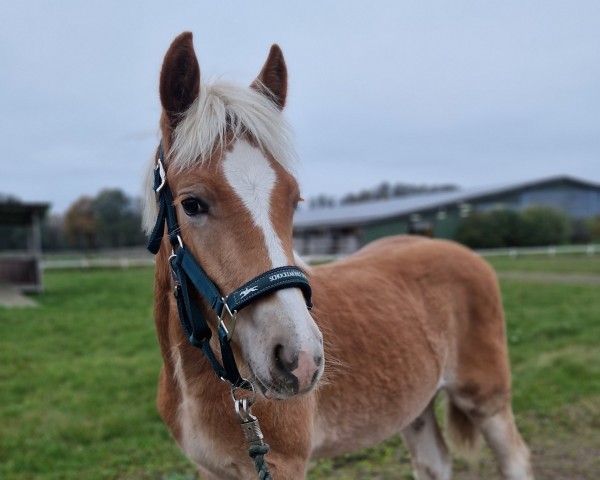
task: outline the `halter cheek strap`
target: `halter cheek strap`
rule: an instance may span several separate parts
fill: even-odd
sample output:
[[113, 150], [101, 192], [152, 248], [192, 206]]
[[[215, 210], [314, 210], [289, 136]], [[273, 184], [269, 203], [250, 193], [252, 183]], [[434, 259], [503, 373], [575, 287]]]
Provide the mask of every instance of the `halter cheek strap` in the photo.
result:
[[178, 241], [178, 226], [176, 212], [174, 207], [172, 194], [166, 182], [166, 173], [163, 164], [163, 147], [161, 141], [159, 148], [156, 167], [154, 171], [154, 179], [153, 190], [155, 191], [158, 208], [158, 213], [156, 221], [152, 231], [149, 236], [147, 243], [147, 249], [155, 255], [158, 253], [162, 242], [165, 224], [166, 223], [170, 239], [171, 245], [175, 246]]
[[[281, 289], [288, 288], [299, 288], [303, 294], [307, 307], [312, 308], [310, 284], [304, 272], [295, 266], [283, 266], [268, 271], [254, 278], [227, 296], [222, 296], [216, 286], [192, 254], [185, 247], [179, 233], [179, 227], [172, 194], [166, 180], [166, 174], [163, 163], [163, 149], [161, 141], [158, 152], [157, 165], [154, 176], [154, 184], [159, 210], [156, 222], [147, 242], [147, 249], [154, 254], [158, 253], [164, 235], [165, 223], [172, 248], [172, 254], [169, 260], [175, 282], [174, 294], [176, 299], [180, 323], [183, 330], [190, 343], [202, 351], [211, 364], [213, 369], [220, 378], [237, 387], [250, 388], [248, 382], [242, 378], [237, 367], [230, 343], [237, 313], [254, 301]], [[221, 352], [222, 364], [218, 360], [210, 344], [212, 331], [191, 295], [195, 289], [217, 316], [217, 333]], [[230, 316], [231, 322], [229, 331], [224, 322], [226, 314]]]

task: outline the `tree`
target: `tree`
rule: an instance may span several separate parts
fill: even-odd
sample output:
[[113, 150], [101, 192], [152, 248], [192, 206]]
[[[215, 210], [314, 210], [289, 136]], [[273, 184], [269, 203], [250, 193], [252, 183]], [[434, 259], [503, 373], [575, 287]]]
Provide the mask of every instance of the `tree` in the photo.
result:
[[321, 194], [316, 197], [309, 199], [309, 209], [316, 209], [333, 207], [335, 204], [335, 200], [333, 197], [323, 194]]
[[47, 217], [41, 225], [42, 249], [45, 251], [59, 250], [65, 247], [65, 238], [64, 218], [60, 215], [54, 214]]
[[[63, 229], [67, 241], [72, 248], [115, 248], [127, 246], [143, 245], [145, 241], [145, 236], [141, 228], [141, 203], [138, 199], [130, 197], [119, 189], [104, 189], [94, 198], [86, 196], [80, 198], [73, 203], [65, 215]], [[48, 231], [48, 241], [55, 244], [57, 240], [56, 234]]]
[[392, 195], [392, 189], [391, 185], [387, 182], [383, 182], [377, 187], [376, 188], [374, 192], [374, 195], [376, 199], [387, 199], [391, 197]]
[[0, 193], [0, 202], [4, 203], [13, 204], [18, 204], [22, 203], [19, 197], [14, 196], [16, 195]]
[[79, 198], [70, 206], [65, 215], [64, 226], [67, 241], [71, 247], [90, 249], [94, 248], [98, 245], [96, 240], [98, 228], [94, 210], [93, 199], [87, 196], [83, 196]]
[[144, 243], [145, 239], [144, 235], [141, 229], [141, 207], [140, 202], [133, 199], [119, 189], [104, 189], [94, 198], [93, 206], [98, 226], [98, 240], [100, 246], [114, 248], [126, 246], [140, 245]]
[[450, 191], [458, 190], [458, 186], [446, 184], [429, 186], [427, 185], [415, 185], [398, 183], [392, 186], [389, 182], [384, 182], [374, 188], [361, 191], [357, 193], [348, 193], [341, 198], [340, 204], [352, 204], [377, 200], [382, 200], [425, 193], [434, 193]]

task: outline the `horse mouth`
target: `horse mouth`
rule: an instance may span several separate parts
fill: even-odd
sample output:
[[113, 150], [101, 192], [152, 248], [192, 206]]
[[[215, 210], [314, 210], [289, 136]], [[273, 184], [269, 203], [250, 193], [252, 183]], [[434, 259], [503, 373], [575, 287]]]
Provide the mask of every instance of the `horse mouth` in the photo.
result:
[[292, 386], [282, 385], [275, 385], [274, 383], [261, 379], [252, 369], [252, 378], [251, 382], [257, 387], [260, 392], [266, 399], [273, 400], [284, 400], [297, 394], [295, 390]]

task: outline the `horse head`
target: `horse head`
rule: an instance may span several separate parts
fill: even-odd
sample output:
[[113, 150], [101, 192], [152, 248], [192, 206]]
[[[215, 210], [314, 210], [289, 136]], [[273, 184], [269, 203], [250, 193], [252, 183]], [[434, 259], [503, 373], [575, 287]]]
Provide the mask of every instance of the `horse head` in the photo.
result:
[[[288, 126], [282, 114], [287, 92], [287, 70], [281, 50], [274, 45], [257, 79], [247, 88], [220, 82], [210, 85], [202, 82], [190, 32], [175, 38], [165, 57], [160, 76], [161, 126], [166, 176], [172, 195], [182, 241], [221, 292], [227, 295], [254, 277], [275, 268], [294, 264], [292, 225], [293, 215], [300, 198], [299, 186], [293, 171], [293, 156]], [[297, 288], [286, 288], [268, 294], [238, 312], [232, 343], [236, 352], [243, 357], [242, 370], [250, 375], [249, 379], [268, 398], [285, 398], [310, 391], [314, 387], [323, 371], [323, 347], [321, 334], [307, 308], [301, 291]], [[245, 296], [253, 291], [250, 287], [240, 292]]]

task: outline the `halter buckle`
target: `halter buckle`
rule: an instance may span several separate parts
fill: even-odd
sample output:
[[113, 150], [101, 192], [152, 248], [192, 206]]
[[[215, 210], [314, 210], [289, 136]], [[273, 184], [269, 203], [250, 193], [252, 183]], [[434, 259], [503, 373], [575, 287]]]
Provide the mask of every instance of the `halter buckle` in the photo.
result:
[[[227, 341], [231, 341], [235, 328], [236, 322], [237, 310], [231, 311], [226, 301], [226, 297], [220, 299], [223, 301], [223, 308], [220, 315], [218, 317], [218, 327], [223, 328], [226, 334]], [[226, 314], [231, 318], [230, 326], [229, 330], [225, 324], [224, 319]]]

